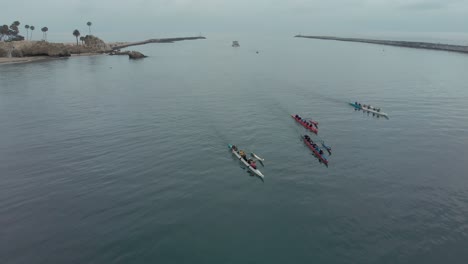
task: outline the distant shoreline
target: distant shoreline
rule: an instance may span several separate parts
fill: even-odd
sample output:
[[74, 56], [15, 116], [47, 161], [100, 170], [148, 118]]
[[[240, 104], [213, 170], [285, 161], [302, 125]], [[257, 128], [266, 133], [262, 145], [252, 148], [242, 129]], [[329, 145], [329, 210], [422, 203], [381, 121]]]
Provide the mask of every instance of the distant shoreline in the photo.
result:
[[102, 53], [83, 53], [81, 54], [73, 54], [69, 57], [62, 57], [42, 56], [38, 56], [18, 57], [0, 57], [0, 65], [17, 64], [24, 63], [28, 63], [44, 61], [55, 60], [66, 59], [71, 57], [90, 56], [105, 55]]
[[445, 44], [434, 43], [424, 42], [400, 41], [382, 40], [369, 39], [353, 38], [346, 38], [327, 36], [315, 36], [297, 35], [294, 37], [301, 38], [305, 38], [325, 40], [345, 41], [350, 42], [357, 42], [373, 44], [393, 46], [422, 49], [426, 49], [452, 52], [463, 53], [468, 54], [468, 46], [457, 45]]
[[100, 48], [96, 48], [68, 43], [58, 43], [22, 41], [14, 42], [10, 44], [18, 46], [11, 49], [21, 50], [23, 45], [31, 45], [35, 43], [40, 43], [51, 49], [57, 45], [61, 45], [70, 50], [67, 56], [50, 56], [45, 55], [33, 56], [11, 57], [0, 57], [0, 65], [10, 64], [27, 63], [40, 61], [60, 59], [78, 56], [90, 56], [108, 54], [114, 54], [115, 51], [132, 46], [143, 45], [151, 43], [173, 43], [177, 41], [190, 40], [205, 39], [207, 38], [199, 36], [201, 37], [188, 37], [172, 38], [152, 39], [136, 42], [116, 42], [108, 43], [105, 49]]
[[59, 58], [55, 58], [48, 56], [35, 56], [31, 57], [0, 57], [0, 65], [9, 64], [29, 63], [32, 62], [42, 61], [54, 59], [61, 59]]

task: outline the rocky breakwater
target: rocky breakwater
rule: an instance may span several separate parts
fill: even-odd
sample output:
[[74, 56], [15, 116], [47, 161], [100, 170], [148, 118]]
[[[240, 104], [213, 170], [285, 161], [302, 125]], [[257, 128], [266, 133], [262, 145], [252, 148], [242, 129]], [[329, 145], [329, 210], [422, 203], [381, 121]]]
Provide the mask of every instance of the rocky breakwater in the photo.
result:
[[206, 38], [201, 36], [199, 37], [189, 37], [169, 38], [154, 39], [150, 39], [143, 41], [134, 42], [116, 43], [115, 45], [111, 45], [112, 50], [120, 50], [120, 49], [132, 46], [143, 45], [153, 43], [172, 43], [180, 41], [206, 39]]
[[315, 39], [326, 40], [342, 41], [353, 42], [357, 42], [373, 44], [393, 46], [412, 48], [426, 49], [455, 52], [464, 53], [468, 53], [468, 46], [460, 45], [456, 45], [436, 43], [421, 42], [407, 41], [380, 40], [371, 39], [351, 38], [346, 38], [326, 36], [311, 36], [297, 35], [294, 37], [303, 38]]

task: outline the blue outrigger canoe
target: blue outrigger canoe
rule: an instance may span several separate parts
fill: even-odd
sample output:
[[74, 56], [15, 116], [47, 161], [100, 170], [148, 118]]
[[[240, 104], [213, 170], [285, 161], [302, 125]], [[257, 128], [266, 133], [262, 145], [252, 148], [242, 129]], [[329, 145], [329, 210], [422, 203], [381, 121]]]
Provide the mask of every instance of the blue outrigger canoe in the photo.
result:
[[385, 117], [388, 118], [388, 115], [385, 113], [371, 109], [367, 107], [363, 107], [362, 105], [358, 105], [350, 102], [349, 104], [355, 108], [355, 109], [362, 110], [364, 112], [372, 113], [372, 114]]

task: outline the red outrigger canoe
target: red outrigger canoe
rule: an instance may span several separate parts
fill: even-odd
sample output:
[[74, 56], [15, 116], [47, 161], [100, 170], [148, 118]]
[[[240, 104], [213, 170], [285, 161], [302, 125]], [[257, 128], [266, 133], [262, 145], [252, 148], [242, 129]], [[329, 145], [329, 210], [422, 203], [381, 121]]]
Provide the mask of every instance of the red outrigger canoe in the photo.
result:
[[[322, 162], [328, 167], [328, 160], [321, 155], [313, 146], [311, 143], [312, 142], [307, 141], [307, 140], [304, 136], [302, 137], [305, 143], [312, 151], [318, 159]], [[311, 141], [313, 142], [312, 139]]]
[[[318, 130], [314, 125], [315, 123], [319, 124], [318, 123], [318, 122], [313, 121], [313, 122], [309, 122], [311, 124], [309, 125], [301, 120], [297, 118], [293, 115], [290, 116], [294, 119], [304, 127], [312, 132], [316, 134], [318, 134]], [[312, 123], [314, 122], [316, 122], [314, 123]]]

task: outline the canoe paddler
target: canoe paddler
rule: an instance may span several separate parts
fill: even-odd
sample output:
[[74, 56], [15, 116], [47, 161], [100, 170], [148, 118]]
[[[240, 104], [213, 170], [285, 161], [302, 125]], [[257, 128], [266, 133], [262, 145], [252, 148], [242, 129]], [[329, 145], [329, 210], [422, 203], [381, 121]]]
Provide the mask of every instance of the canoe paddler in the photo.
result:
[[241, 151], [240, 149], [239, 154], [244, 160], [247, 160], [247, 158], [245, 153], [242, 149]]
[[256, 163], [253, 159], [249, 159], [248, 162], [251, 167], [255, 169], [258, 167], [256, 167]]

